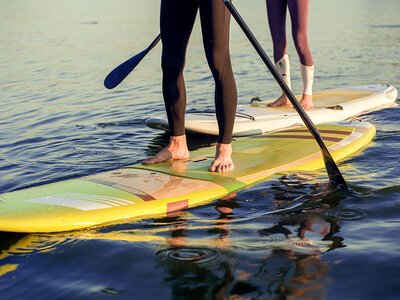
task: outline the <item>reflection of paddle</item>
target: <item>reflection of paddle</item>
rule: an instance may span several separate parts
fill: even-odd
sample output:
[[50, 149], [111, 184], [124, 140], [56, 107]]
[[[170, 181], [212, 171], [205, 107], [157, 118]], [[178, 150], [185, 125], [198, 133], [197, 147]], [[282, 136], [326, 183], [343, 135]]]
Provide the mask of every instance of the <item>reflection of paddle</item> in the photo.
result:
[[263, 49], [234, 6], [231, 2], [231, 0], [223, 0], [225, 4], [257, 52], [272, 74], [275, 79], [291, 102], [296, 110], [311, 133], [319, 145], [323, 156], [330, 183], [335, 187], [347, 188], [347, 185], [336, 164], [323, 141], [317, 129], [300, 104], [272, 63]]
[[137, 54], [121, 64], [114, 69], [109, 73], [105, 79], [104, 84], [106, 88], [111, 89], [115, 88], [119, 84], [126, 78], [129, 74], [140, 62], [147, 54], [161, 39], [161, 35], [159, 34], [147, 48], [138, 54]]

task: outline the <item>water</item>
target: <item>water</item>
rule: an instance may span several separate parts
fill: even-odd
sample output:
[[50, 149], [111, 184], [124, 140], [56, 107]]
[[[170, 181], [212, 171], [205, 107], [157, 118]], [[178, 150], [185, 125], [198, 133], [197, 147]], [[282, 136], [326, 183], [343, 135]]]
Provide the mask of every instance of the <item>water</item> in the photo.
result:
[[[262, 183], [224, 199], [165, 218], [136, 221], [99, 229], [56, 234], [0, 234], [0, 299], [7, 299], [229, 299], [399, 299], [400, 235], [399, 106], [363, 115], [359, 119], [373, 123], [377, 128], [377, 136], [369, 146], [338, 165], [354, 192], [325, 195], [327, 179], [324, 171], [307, 174], [279, 174]], [[162, 148], [168, 136], [145, 127], [144, 118], [164, 115], [161, 96], [160, 45], [151, 51], [130, 77], [113, 91], [104, 90], [102, 83], [105, 75], [116, 65], [145, 48], [158, 35], [159, 1], [51, 0], [0, 0], [0, 180], [0, 193], [114, 169], [137, 162]], [[400, 24], [399, 19], [400, 3], [396, 0], [370, 0], [336, 1], [320, 0], [311, 2], [309, 40], [316, 67], [314, 91], [372, 83], [389, 83], [400, 89]], [[254, 97], [273, 98], [280, 94], [277, 86], [237, 26], [232, 23], [231, 51], [241, 104]], [[201, 45], [200, 29], [197, 23], [189, 46], [186, 73], [189, 108], [212, 108], [213, 86]], [[264, 1], [236, 0], [235, 4], [268, 53], [272, 54]], [[267, 214], [281, 204], [301, 196], [312, 203], [309, 208], [294, 213]], [[301, 85], [293, 44], [289, 38], [289, 55], [292, 61], [293, 87], [299, 93]], [[191, 150], [209, 144], [213, 139], [190, 140]]]

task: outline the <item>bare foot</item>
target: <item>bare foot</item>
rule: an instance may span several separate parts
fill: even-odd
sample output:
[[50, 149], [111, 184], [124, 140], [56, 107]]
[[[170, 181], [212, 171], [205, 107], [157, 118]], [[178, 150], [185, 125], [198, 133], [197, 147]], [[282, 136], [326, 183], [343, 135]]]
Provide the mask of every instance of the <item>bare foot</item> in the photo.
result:
[[142, 161], [142, 164], [146, 165], [158, 163], [170, 160], [176, 160], [185, 159], [189, 158], [189, 153], [186, 142], [186, 135], [180, 136], [174, 136], [170, 137], [170, 141], [169, 145], [154, 156], [146, 159]]
[[303, 94], [303, 96], [300, 102], [300, 104], [303, 108], [305, 110], [309, 110], [314, 108], [313, 100], [312, 99], [312, 95], [309, 95]]
[[231, 157], [232, 152], [232, 148], [231, 144], [224, 144], [218, 143], [216, 147], [216, 154], [215, 159], [212, 163], [209, 169], [209, 171], [214, 172], [226, 172], [230, 171], [234, 169], [234, 165], [232, 160]]
[[288, 98], [285, 94], [282, 94], [278, 99], [273, 102], [268, 104], [267, 106], [270, 107], [289, 106], [291, 106], [292, 105]]

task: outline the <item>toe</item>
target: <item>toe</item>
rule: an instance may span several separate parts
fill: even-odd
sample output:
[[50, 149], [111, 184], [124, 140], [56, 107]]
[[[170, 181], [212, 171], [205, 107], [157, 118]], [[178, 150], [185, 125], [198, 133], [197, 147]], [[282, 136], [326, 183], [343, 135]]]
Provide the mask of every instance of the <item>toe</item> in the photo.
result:
[[215, 172], [216, 170], [215, 161], [214, 161], [209, 168], [210, 173], [211, 172]]

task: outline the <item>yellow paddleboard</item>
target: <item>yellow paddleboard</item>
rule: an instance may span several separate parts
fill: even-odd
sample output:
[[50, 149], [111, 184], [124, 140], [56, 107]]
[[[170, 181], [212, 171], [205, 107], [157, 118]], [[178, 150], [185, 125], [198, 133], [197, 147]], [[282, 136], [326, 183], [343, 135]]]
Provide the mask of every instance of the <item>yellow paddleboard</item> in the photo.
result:
[[[291, 170], [308, 171], [324, 168], [324, 163], [318, 145], [305, 127], [301, 127], [284, 131], [245, 138], [233, 142], [233, 158], [235, 165], [235, 170], [227, 174], [212, 173], [208, 171], [215, 149], [211, 147], [192, 151], [190, 159], [163, 163], [147, 166], [138, 164], [111, 171], [76, 179], [39, 186], [0, 195], [0, 231], [17, 232], [52, 232], [73, 230], [119, 222], [132, 218], [141, 218], [164, 214], [206, 203], [246, 187], [262, 180], [274, 173]], [[340, 122], [340, 123], [317, 126], [325, 143], [336, 161], [343, 159], [368, 144], [375, 135], [375, 126], [364, 122]]]

